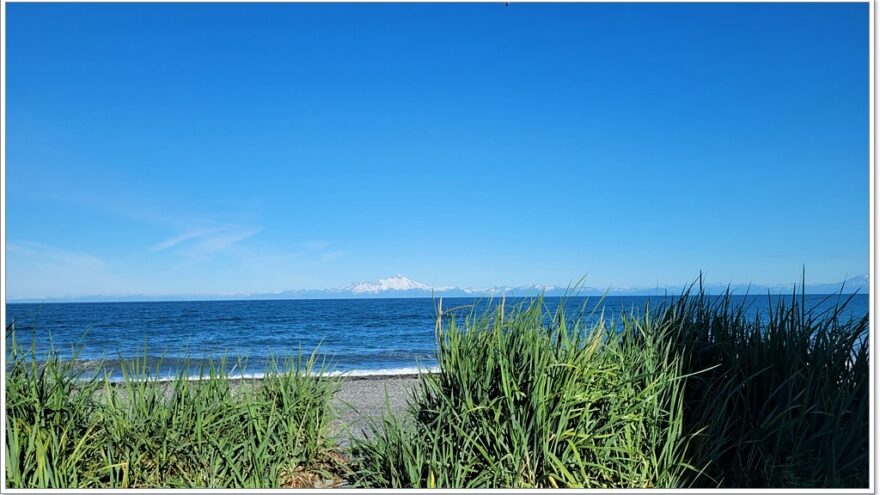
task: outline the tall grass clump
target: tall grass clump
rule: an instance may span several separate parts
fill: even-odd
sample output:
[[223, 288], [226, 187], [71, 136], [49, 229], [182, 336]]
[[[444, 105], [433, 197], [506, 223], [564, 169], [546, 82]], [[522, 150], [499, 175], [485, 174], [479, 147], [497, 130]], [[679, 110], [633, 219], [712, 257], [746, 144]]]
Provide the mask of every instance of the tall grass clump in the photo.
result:
[[399, 419], [389, 416], [372, 428], [372, 440], [354, 441], [355, 481], [359, 486], [476, 488], [481, 487], [681, 487], [692, 468], [685, 463], [686, 438], [683, 434], [683, 375], [680, 359], [674, 355], [665, 334], [669, 329], [647, 317], [627, 319], [618, 331], [601, 320], [595, 326], [586, 329], [583, 318], [567, 319], [561, 304], [555, 314], [548, 314], [541, 297], [506, 314], [502, 303], [492, 313], [468, 316], [462, 326], [453, 318], [438, 317], [437, 333], [440, 373], [422, 375], [411, 402], [410, 418]]
[[99, 406], [95, 397], [101, 385], [98, 374], [86, 372], [84, 368], [75, 366], [74, 361], [61, 361], [55, 353], [49, 354], [44, 362], [37, 361], [33, 344], [29, 349], [21, 347], [16, 339], [15, 326], [13, 321], [7, 328], [5, 451], [7, 486], [11, 488], [63, 488], [95, 485], [108, 471], [102, 466], [95, 446], [101, 442], [102, 432], [97, 422]]
[[[83, 488], [94, 487], [127, 488], [154, 487], [181, 488], [257, 488], [291, 486], [312, 486], [311, 482], [331, 474], [334, 442], [327, 432], [332, 415], [329, 402], [339, 385], [338, 379], [316, 377], [323, 369], [318, 366], [316, 354], [273, 362], [261, 383], [232, 381], [224, 361], [206, 361], [195, 378], [182, 371], [167, 380], [148, 366], [146, 356], [124, 365], [122, 381], [112, 383], [106, 375], [86, 375], [74, 360], [61, 362], [54, 351], [38, 362], [33, 350], [23, 353], [13, 344], [7, 376], [7, 433], [6, 458], [8, 487], [22, 488]], [[9, 329], [14, 343], [14, 327]]]
[[707, 467], [695, 481], [699, 485], [744, 488], [783, 487], [866, 487], [868, 482], [869, 443], [869, 314], [853, 315], [848, 307], [851, 297], [831, 296], [838, 299], [827, 309], [808, 308], [803, 293], [770, 301], [770, 315], [756, 316], [742, 302], [737, 305], [728, 293], [712, 299], [700, 288], [695, 295], [687, 294], [657, 312], [657, 319], [668, 323], [685, 373], [696, 373], [686, 381], [685, 424], [695, 435], [690, 444], [689, 459]]
[[804, 294], [770, 300], [770, 314], [759, 314], [728, 294], [707, 296], [700, 282], [699, 289], [624, 312], [615, 324], [598, 317], [588, 326], [583, 313], [565, 316], [562, 303], [552, 315], [539, 297], [506, 313], [502, 303], [483, 315], [470, 314], [462, 324], [440, 311], [437, 326], [437, 355], [440, 373], [422, 375], [403, 417], [387, 414], [366, 439], [354, 442], [355, 484], [376, 487], [626, 487], [701, 487], [752, 488], [801, 487], [867, 487], [869, 454], [869, 315], [853, 315], [847, 306], [851, 300], [840, 295], [829, 310], [808, 309]]

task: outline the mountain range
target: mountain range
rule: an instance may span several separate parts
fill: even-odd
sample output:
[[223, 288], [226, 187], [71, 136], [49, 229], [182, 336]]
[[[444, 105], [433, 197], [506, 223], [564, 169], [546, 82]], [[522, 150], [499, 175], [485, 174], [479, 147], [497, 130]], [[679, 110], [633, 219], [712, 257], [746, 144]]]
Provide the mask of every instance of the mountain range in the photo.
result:
[[[134, 295], [130, 296], [91, 296], [72, 298], [15, 299], [7, 301], [15, 303], [42, 302], [110, 302], [143, 301], [204, 300], [256, 300], [279, 299], [329, 299], [374, 298], [484, 297], [489, 296], [528, 297], [543, 293], [546, 297], [553, 297], [566, 295], [595, 296], [607, 295], [611, 296], [678, 295], [685, 289], [685, 285], [675, 287], [667, 286], [624, 288], [611, 287], [605, 288], [582, 286], [578, 288], [549, 285], [501, 286], [478, 288], [444, 287], [432, 287], [398, 274], [391, 277], [372, 282], [363, 281], [332, 289], [298, 289], [267, 293], [215, 295], [163, 296]], [[833, 294], [837, 292], [869, 294], [869, 275], [863, 274], [839, 283], [807, 284], [805, 290], [806, 294]], [[711, 294], [719, 294], [729, 287], [732, 294], [791, 294], [793, 285], [775, 285], [771, 286], [739, 284], [705, 284], [704, 288]]]

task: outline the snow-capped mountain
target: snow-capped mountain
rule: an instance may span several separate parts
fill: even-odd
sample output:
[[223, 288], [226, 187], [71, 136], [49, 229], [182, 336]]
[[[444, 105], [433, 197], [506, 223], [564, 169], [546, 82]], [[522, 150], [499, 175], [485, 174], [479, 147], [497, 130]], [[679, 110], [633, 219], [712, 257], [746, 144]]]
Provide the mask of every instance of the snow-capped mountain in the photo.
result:
[[[55, 298], [35, 300], [21, 299], [7, 302], [117, 301], [190, 300], [210, 300], [313, 299], [379, 298], [482, 297], [493, 296], [498, 298], [503, 294], [509, 297], [531, 297], [542, 293], [547, 297], [570, 296], [617, 296], [678, 295], [694, 281], [678, 286], [635, 287], [625, 288], [614, 287], [602, 288], [582, 286], [577, 289], [550, 285], [501, 286], [480, 288], [434, 287], [410, 279], [400, 274], [373, 282], [358, 282], [334, 289], [298, 289], [267, 293], [218, 295], [162, 296], [151, 296], [139, 295], [110, 297], [97, 295], [72, 299]], [[837, 283], [807, 284], [806, 294], [834, 294], [840, 292], [847, 294], [868, 294], [870, 289], [869, 275], [862, 274]], [[729, 288], [732, 294], [741, 295], [792, 294], [793, 285], [757, 285], [710, 283], [703, 286], [709, 294], [719, 295]]]
[[[511, 297], [522, 296], [535, 296], [542, 292], [547, 296], [565, 294], [565, 289], [555, 286], [547, 286], [539, 284], [523, 286], [505, 286], [478, 288], [445, 287], [433, 287], [427, 284], [413, 280], [401, 274], [371, 282], [367, 281], [355, 282], [339, 288], [319, 290], [291, 290], [263, 296], [269, 298], [395, 298], [422, 297], [477, 297], [506, 295]], [[601, 292], [591, 289], [594, 293]]]
[[428, 285], [416, 282], [402, 275], [398, 274], [389, 278], [381, 279], [377, 282], [358, 282], [339, 289], [340, 292], [350, 292], [356, 295], [369, 294], [377, 294], [390, 291], [409, 291], [413, 290], [430, 292], [433, 289]]
[[[588, 296], [617, 295], [621, 296], [679, 294], [685, 289], [686, 285], [673, 287], [669, 286], [618, 288], [601, 288], [582, 286], [577, 288], [537, 284], [518, 286], [500, 286], [479, 288], [445, 287], [434, 287], [411, 279], [400, 274], [373, 282], [356, 282], [340, 288], [326, 290], [288, 291], [278, 294], [283, 297], [302, 298], [335, 298], [432, 297], [482, 297], [489, 296], [528, 297], [540, 294], [551, 297], [570, 295]], [[709, 294], [721, 294], [729, 287], [733, 294], [786, 294], [792, 291], [793, 285], [765, 286], [759, 285], [714, 283], [703, 285]], [[842, 283], [814, 284], [806, 286], [806, 294], [827, 294], [839, 292], [843, 285], [843, 292], [867, 294], [869, 289], [869, 282], [867, 274], [851, 278]]]

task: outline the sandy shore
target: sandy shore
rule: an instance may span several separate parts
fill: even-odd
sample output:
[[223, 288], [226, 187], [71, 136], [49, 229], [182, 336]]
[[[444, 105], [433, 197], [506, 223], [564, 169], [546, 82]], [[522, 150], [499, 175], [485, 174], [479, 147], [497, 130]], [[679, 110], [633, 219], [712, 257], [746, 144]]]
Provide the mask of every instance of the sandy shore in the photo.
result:
[[[359, 437], [363, 437], [371, 419], [377, 422], [381, 421], [383, 411], [389, 406], [392, 412], [399, 414], [405, 409], [412, 392], [418, 380], [417, 375], [378, 375], [376, 376], [349, 377], [344, 380], [339, 391], [334, 398], [332, 405], [337, 412], [337, 417], [332, 424], [333, 432], [339, 436], [340, 443], [347, 444], [349, 434]], [[388, 406], [386, 406], [386, 392], [387, 394]]]

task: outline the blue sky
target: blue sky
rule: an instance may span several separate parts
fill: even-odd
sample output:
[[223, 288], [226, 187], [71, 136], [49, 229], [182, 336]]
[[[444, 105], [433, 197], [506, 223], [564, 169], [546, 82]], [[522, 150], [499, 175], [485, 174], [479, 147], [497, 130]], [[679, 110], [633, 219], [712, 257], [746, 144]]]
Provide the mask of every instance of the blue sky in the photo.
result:
[[332, 287], [401, 273], [429, 285], [565, 284], [586, 274], [589, 286], [681, 285], [703, 271], [712, 282], [792, 283], [806, 266], [808, 282], [828, 282], [868, 271], [868, 4], [524, 4], [370, 5], [7, 4], [7, 285], [10, 298], [146, 294], [224, 294]]

